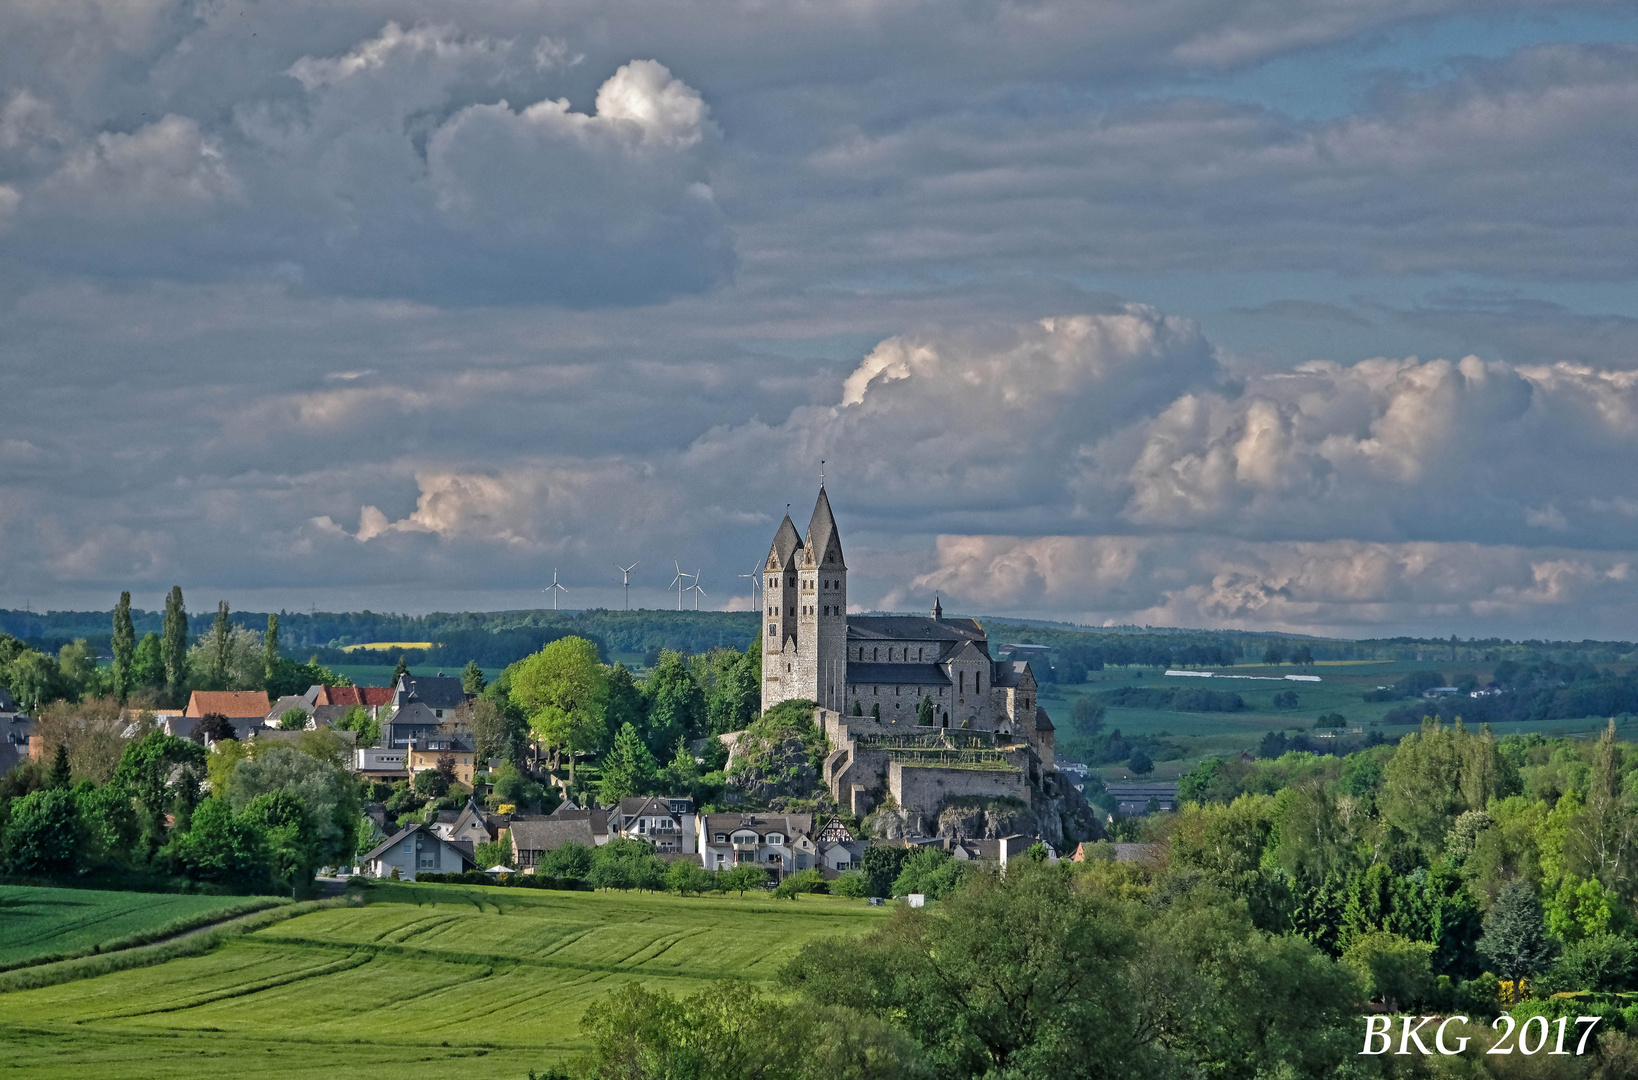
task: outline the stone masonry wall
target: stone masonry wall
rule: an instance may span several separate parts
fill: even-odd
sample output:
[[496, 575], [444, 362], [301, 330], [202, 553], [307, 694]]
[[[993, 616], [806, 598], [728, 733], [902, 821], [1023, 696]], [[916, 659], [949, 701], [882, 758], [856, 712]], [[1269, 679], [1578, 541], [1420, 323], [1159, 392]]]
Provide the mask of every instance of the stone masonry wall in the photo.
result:
[[888, 790], [900, 807], [934, 817], [950, 799], [965, 797], [995, 798], [1012, 797], [1028, 802], [1030, 795], [1024, 770], [1013, 768], [1003, 771], [921, 766], [892, 761], [888, 764]]

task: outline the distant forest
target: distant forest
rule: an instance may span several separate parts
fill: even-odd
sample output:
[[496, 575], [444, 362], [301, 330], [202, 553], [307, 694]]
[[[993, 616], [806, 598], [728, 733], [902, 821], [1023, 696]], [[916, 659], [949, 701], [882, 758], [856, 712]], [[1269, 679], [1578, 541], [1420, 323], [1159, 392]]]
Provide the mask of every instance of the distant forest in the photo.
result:
[[[370, 612], [279, 612], [281, 645], [286, 654], [327, 664], [368, 662], [361, 654], [343, 652], [344, 646], [389, 641], [431, 641], [434, 648], [378, 653], [379, 660], [456, 669], [475, 659], [483, 667], [503, 667], [553, 641], [573, 634], [594, 641], [605, 654], [656, 656], [662, 648], [698, 655], [717, 647], [742, 648], [757, 635], [758, 615], [749, 612], [590, 609], [581, 612], [531, 611], [436, 613], [418, 616]], [[1523, 665], [1560, 665], [1590, 683], [1587, 665], [1638, 660], [1638, 646], [1626, 641], [1397, 638], [1346, 640], [1243, 631], [1211, 631], [1148, 627], [1084, 627], [979, 616], [990, 634], [993, 654], [1006, 644], [1033, 644], [1052, 649], [1048, 665], [1036, 664], [1038, 677], [1076, 683], [1103, 667], [1223, 667], [1266, 662], [1272, 654], [1284, 660], [1395, 660], [1430, 663], [1512, 662]], [[0, 631], [50, 653], [80, 638], [100, 654], [108, 655], [112, 610], [32, 612], [0, 609]], [[193, 635], [206, 634], [215, 615], [213, 598], [196, 593], [190, 600]], [[234, 625], [257, 631], [266, 627], [268, 612], [238, 611], [229, 616]], [[136, 635], [159, 631], [162, 613], [132, 610]], [[1595, 696], [1615, 692], [1625, 707], [1627, 687], [1578, 687]], [[1557, 712], [1556, 707], [1532, 697], [1532, 712]], [[1521, 707], [1510, 700], [1505, 711]]]

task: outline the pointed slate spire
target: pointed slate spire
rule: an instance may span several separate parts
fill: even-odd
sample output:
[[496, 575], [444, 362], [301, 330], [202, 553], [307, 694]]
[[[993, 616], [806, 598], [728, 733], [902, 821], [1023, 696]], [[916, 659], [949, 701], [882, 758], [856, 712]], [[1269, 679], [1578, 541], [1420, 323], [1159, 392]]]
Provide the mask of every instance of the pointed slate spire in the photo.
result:
[[943, 613], [940, 599], [936, 594], [935, 599], [935, 603], [932, 610], [932, 616], [935, 621], [941, 621]]
[[807, 530], [807, 547], [816, 565], [829, 564], [839, 567], [844, 564], [838, 531], [825, 488], [821, 486], [812, 517]]
[[791, 567], [796, 552], [802, 548], [802, 542], [788, 513], [782, 521], [776, 533], [770, 552], [770, 559], [774, 564], [774, 568], [782, 570]]

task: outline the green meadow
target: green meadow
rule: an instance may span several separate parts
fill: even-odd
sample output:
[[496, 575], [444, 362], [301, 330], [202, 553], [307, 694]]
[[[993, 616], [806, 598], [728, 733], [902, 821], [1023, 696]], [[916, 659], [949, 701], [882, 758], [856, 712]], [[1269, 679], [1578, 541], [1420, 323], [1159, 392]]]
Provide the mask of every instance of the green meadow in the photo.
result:
[[[1268, 677], [1279, 681], [1220, 678], [1167, 677], [1152, 669], [1109, 669], [1092, 673], [1088, 682], [1076, 685], [1044, 685], [1040, 699], [1058, 729], [1059, 756], [1067, 760], [1085, 760], [1086, 742], [1075, 737], [1071, 721], [1074, 703], [1081, 695], [1095, 695], [1123, 687], [1198, 688], [1239, 693], [1248, 708], [1235, 713], [1202, 713], [1157, 709], [1109, 707], [1102, 731], [1120, 730], [1124, 736], [1162, 737], [1182, 748], [1183, 758], [1157, 762], [1148, 779], [1173, 780], [1204, 758], [1254, 751], [1267, 732], [1307, 730], [1321, 714], [1341, 713], [1350, 727], [1370, 728], [1403, 702], [1364, 702], [1363, 693], [1393, 684], [1412, 671], [1438, 671], [1453, 681], [1471, 673], [1483, 683], [1490, 678], [1492, 664], [1452, 663], [1430, 658], [1424, 661], [1323, 661], [1310, 667], [1244, 665], [1233, 668], [1231, 674]], [[1496, 725], [1497, 735], [1537, 731], [1545, 736], [1588, 735], [1603, 727], [1608, 717], [1588, 717], [1583, 719]], [[1124, 767], [1107, 766], [1098, 770], [1108, 780], [1131, 779]], [[1287, 691], [1297, 694], [1297, 707], [1275, 707], [1274, 696]], [[1379, 729], [1390, 741], [1412, 729], [1385, 725]], [[1287, 674], [1318, 675], [1320, 683], [1285, 681]], [[1622, 725], [1624, 738], [1638, 733], [1638, 721]], [[1605, 665], [1624, 672], [1632, 665]]]
[[285, 903], [282, 899], [163, 894], [10, 886], [0, 885], [0, 970], [42, 960], [86, 953], [94, 947], [125, 944], [182, 931], [235, 914]]
[[377, 885], [363, 906], [337, 907], [296, 916], [229, 940], [209, 953], [29, 990], [0, 993], [0, 1075], [65, 1078], [233, 1076], [295, 1078], [390, 1077], [409, 1080], [467, 1074], [520, 1079], [579, 1049], [578, 1020], [588, 1005], [628, 980], [685, 994], [719, 978], [766, 981], [806, 942], [821, 937], [859, 935], [879, 924], [887, 910], [831, 897], [804, 896], [794, 902], [755, 898], [552, 892], [465, 886]]

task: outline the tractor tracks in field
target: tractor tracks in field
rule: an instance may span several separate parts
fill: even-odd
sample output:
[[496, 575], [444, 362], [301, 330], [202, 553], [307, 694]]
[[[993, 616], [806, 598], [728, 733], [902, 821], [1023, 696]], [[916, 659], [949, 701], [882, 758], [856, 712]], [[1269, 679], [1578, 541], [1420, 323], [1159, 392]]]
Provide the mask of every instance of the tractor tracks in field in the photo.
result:
[[0, 973], [0, 994], [40, 988], [163, 963], [173, 959], [204, 954], [235, 938], [291, 918], [329, 908], [359, 906], [362, 898], [343, 896], [264, 909], [189, 929], [163, 939], [126, 948], [40, 964]]

